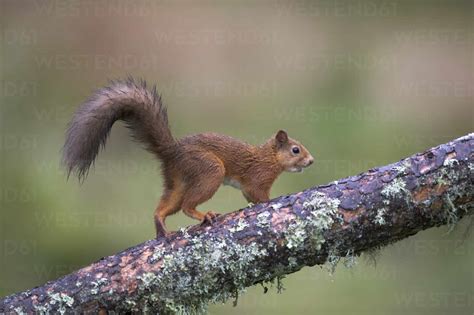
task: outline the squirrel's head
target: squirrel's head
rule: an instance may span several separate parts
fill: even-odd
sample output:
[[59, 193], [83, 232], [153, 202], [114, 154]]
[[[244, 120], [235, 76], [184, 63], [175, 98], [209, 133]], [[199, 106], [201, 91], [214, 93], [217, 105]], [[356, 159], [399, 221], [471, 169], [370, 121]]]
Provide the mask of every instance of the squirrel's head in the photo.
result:
[[275, 135], [273, 140], [275, 144], [276, 156], [278, 161], [284, 170], [290, 172], [302, 172], [303, 168], [310, 166], [314, 162], [314, 158], [306, 148], [302, 144], [295, 140], [289, 137], [287, 133], [283, 130], [279, 130]]

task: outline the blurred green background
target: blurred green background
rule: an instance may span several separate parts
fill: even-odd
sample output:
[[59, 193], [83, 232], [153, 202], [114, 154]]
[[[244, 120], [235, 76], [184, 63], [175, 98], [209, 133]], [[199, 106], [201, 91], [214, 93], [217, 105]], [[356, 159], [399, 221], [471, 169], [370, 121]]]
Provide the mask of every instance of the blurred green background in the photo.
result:
[[[167, 105], [173, 132], [177, 136], [211, 130], [237, 137], [252, 143], [260, 143], [280, 128], [286, 129], [292, 137], [302, 141], [317, 159], [315, 165], [301, 174], [283, 174], [273, 187], [272, 197], [294, 192], [392, 162], [473, 131], [473, 1], [264, 1], [257, 3], [249, 1], [96, 1], [4, 1], [0, 2], [1, 51], [0, 56], [0, 111], [1, 115], [0, 152], [0, 297], [35, 286], [153, 237], [152, 213], [160, 195], [162, 182], [158, 162], [128, 138], [127, 131], [120, 123], [114, 126], [108, 145], [83, 185], [73, 178], [67, 181], [59, 161], [66, 125], [75, 109], [95, 89], [111, 79], [132, 75], [156, 83]], [[264, 295], [261, 287], [250, 288], [235, 308], [229, 303], [210, 307], [211, 314], [446, 314], [473, 314], [473, 236], [465, 233], [468, 222], [463, 222], [448, 236], [446, 228], [432, 229], [381, 250], [375, 264], [369, 259], [360, 258], [356, 267], [348, 270], [340, 265], [333, 276], [324, 268], [306, 268], [284, 280], [285, 291], [280, 296], [273, 290]], [[201, 208], [227, 212], [243, 207], [247, 204], [238, 191], [224, 186]], [[168, 219], [172, 229], [196, 223], [180, 213]]]

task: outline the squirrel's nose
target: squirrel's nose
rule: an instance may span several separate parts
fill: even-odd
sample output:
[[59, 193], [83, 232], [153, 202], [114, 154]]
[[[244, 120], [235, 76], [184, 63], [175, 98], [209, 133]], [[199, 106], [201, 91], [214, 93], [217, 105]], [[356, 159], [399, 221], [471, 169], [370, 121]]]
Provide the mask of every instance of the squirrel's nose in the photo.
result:
[[308, 161], [308, 164], [307, 165], [309, 166], [313, 164], [314, 160], [315, 159], [311, 157]]

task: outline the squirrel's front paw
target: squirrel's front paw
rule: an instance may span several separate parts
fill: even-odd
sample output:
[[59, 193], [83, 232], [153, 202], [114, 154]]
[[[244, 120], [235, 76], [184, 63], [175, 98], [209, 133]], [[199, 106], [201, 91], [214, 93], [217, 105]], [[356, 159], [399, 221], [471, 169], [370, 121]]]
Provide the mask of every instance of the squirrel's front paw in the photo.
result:
[[202, 225], [209, 224], [213, 224], [214, 220], [221, 214], [216, 213], [212, 211], [208, 211], [205, 215], [203, 220], [201, 224]]

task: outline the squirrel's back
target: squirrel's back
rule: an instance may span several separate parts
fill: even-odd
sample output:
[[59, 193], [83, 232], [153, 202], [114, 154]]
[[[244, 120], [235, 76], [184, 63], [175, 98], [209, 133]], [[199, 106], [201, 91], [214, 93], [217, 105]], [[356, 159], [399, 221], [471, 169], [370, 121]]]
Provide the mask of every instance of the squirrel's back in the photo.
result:
[[244, 177], [250, 177], [264, 173], [263, 177], [270, 177], [272, 178], [281, 172], [277, 159], [270, 141], [259, 146], [255, 146], [229, 136], [208, 132], [187, 136], [179, 140], [182, 150], [181, 154], [189, 154], [190, 148], [195, 147], [197, 151], [203, 151], [212, 153], [220, 160], [225, 168], [225, 174], [230, 177], [242, 179]]
[[91, 98], [82, 104], [73, 116], [66, 134], [66, 139], [63, 149], [63, 161], [67, 169], [68, 175], [73, 172], [82, 180], [86, 175], [91, 165], [97, 156], [101, 146], [105, 146], [106, 140], [115, 121], [120, 120], [125, 121], [134, 138], [144, 144], [147, 150], [153, 153], [160, 159], [172, 159], [177, 149], [176, 142], [171, 133], [168, 122], [167, 110], [163, 103], [154, 86], [151, 90], [147, 89], [146, 82], [142, 80], [136, 81], [131, 78], [124, 81], [113, 81], [107, 86], [96, 91]]

